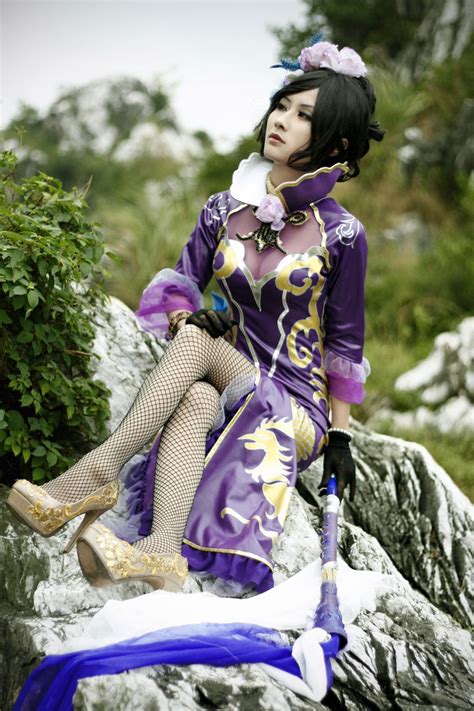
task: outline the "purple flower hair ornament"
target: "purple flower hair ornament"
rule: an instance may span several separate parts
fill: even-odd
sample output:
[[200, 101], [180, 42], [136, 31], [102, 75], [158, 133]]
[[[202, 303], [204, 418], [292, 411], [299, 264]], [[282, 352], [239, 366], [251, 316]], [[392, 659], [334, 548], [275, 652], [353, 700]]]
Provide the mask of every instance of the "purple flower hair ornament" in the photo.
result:
[[366, 67], [359, 54], [349, 47], [345, 47], [339, 50], [337, 45], [326, 42], [320, 42], [315, 45], [304, 48], [300, 54], [299, 59], [300, 65], [304, 72], [310, 71], [314, 69], [323, 68], [331, 69], [337, 73], [345, 74], [349, 76], [358, 77], [366, 76], [367, 72]]
[[[322, 40], [323, 34], [318, 32], [310, 41], [310, 45], [302, 50], [297, 61], [287, 60], [281, 60], [281, 63], [272, 67], [278, 67], [293, 71], [298, 70], [306, 72], [321, 68], [325, 68], [330, 69], [335, 72], [355, 77], [363, 77], [367, 75], [367, 69], [362, 59], [359, 54], [349, 47], [345, 47], [339, 50], [337, 45]], [[290, 77], [286, 78], [291, 81]]]

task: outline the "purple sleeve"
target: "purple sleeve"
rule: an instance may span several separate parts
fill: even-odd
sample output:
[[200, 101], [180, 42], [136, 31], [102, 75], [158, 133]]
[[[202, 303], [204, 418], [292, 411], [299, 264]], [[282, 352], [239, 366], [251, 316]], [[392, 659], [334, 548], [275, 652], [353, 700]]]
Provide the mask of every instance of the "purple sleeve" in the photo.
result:
[[370, 365], [363, 355], [365, 320], [364, 288], [367, 259], [367, 244], [364, 228], [356, 221], [357, 227], [354, 238], [350, 240], [338, 238], [330, 247], [331, 261], [333, 266], [328, 279], [328, 292], [325, 310], [325, 364], [330, 394], [338, 399], [351, 403], [360, 404], [365, 396], [364, 383], [370, 372]]
[[160, 337], [165, 336], [168, 326], [167, 314], [176, 310], [187, 310], [193, 312], [203, 307], [202, 293], [212, 276], [212, 262], [217, 242], [218, 232], [224, 221], [228, 204], [228, 193], [217, 193], [209, 198], [201, 211], [197, 223], [181, 253], [175, 269], [166, 268], [159, 271], [143, 292], [136, 315], [142, 328]]

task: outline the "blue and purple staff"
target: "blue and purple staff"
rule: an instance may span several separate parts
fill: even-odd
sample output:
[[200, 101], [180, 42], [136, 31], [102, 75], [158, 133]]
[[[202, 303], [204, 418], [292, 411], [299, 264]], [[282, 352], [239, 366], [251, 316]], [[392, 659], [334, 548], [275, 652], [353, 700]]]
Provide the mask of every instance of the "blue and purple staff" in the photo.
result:
[[335, 657], [340, 650], [347, 645], [347, 636], [339, 607], [336, 581], [337, 569], [338, 514], [340, 503], [338, 495], [338, 483], [335, 475], [331, 474], [327, 486], [327, 494], [323, 517], [323, 529], [321, 546], [322, 550], [321, 592], [320, 601], [315, 612], [313, 627], [325, 630], [332, 637], [326, 642], [321, 642], [325, 659], [328, 689], [332, 686], [333, 675], [330, 663], [330, 657]]

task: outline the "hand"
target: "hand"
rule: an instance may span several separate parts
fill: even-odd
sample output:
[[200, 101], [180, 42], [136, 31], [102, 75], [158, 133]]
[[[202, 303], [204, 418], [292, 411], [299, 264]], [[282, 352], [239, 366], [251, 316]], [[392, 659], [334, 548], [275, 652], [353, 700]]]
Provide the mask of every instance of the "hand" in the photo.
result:
[[212, 309], [201, 309], [188, 316], [185, 322], [187, 324], [193, 324], [205, 330], [214, 338], [222, 336], [235, 325], [237, 325], [237, 321], [229, 317], [227, 313], [220, 311], [216, 311]]
[[350, 491], [349, 501], [353, 501], [356, 489], [356, 484], [355, 465], [351, 453], [349, 444], [351, 437], [341, 432], [329, 432], [329, 442], [324, 453], [323, 476], [319, 488], [319, 494], [324, 493], [330, 478], [331, 474], [335, 474], [337, 481], [337, 496], [342, 501], [344, 490], [349, 483]]

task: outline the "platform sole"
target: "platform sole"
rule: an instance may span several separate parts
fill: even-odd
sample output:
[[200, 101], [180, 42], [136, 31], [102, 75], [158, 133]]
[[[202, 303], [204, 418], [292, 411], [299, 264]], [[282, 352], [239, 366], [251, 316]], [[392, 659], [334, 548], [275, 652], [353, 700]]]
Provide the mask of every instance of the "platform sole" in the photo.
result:
[[181, 592], [182, 586], [174, 580], [170, 579], [165, 576], [134, 576], [116, 578], [91, 545], [81, 539], [77, 544], [77, 551], [79, 563], [84, 576], [90, 584], [95, 587], [107, 587], [111, 585], [130, 582], [145, 582], [151, 586], [156, 590], [160, 589], [171, 592]]

